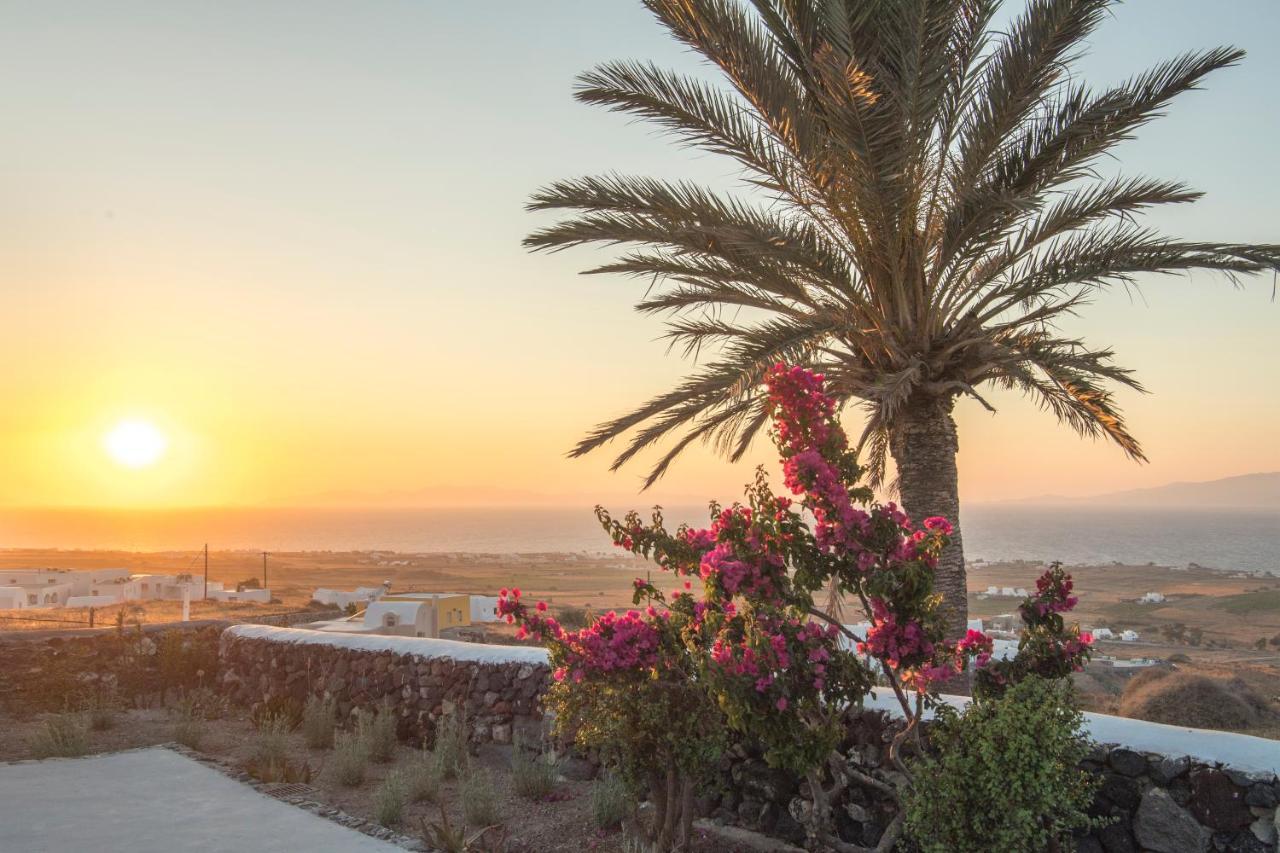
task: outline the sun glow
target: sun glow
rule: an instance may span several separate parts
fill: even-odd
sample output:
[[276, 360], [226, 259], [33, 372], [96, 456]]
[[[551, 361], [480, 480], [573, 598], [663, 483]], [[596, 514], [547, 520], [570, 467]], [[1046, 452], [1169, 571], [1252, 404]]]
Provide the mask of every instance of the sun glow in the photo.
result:
[[103, 445], [109, 456], [120, 465], [130, 468], [142, 468], [152, 465], [164, 455], [168, 447], [168, 440], [154, 425], [146, 421], [136, 420], [124, 420], [115, 425], [103, 438]]

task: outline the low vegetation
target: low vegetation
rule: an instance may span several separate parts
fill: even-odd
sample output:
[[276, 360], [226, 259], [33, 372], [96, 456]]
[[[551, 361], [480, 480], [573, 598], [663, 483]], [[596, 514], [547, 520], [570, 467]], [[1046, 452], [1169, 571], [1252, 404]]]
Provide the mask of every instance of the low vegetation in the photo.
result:
[[377, 712], [367, 711], [358, 711], [356, 718], [356, 734], [363, 744], [366, 752], [370, 759], [379, 763], [387, 763], [393, 760], [397, 744], [396, 721], [394, 711], [389, 704], [384, 703]]
[[929, 738], [935, 754], [917, 761], [911, 769], [915, 780], [904, 798], [907, 833], [923, 853], [950, 853], [954, 851], [1067, 849], [1072, 831], [1096, 825], [1085, 813], [1101, 780], [1077, 768], [1088, 751], [1081, 713], [1075, 709], [1066, 679], [1047, 680], [1030, 676], [997, 698], [979, 699], [958, 713], [943, 705]]
[[375, 818], [378, 823], [390, 827], [398, 826], [401, 822], [405, 807], [409, 800], [408, 787], [401, 773], [396, 771], [389, 774], [375, 792], [373, 804]]
[[36, 758], [66, 757], [78, 757], [87, 754], [90, 745], [89, 722], [83, 714], [64, 713], [51, 716], [45, 721], [44, 726], [36, 735], [31, 745], [32, 751]]
[[81, 710], [87, 717], [90, 729], [94, 731], [106, 731], [114, 728], [121, 704], [117, 691], [112, 688], [94, 690], [88, 693], [83, 701]]
[[332, 698], [323, 699], [313, 696], [308, 699], [303, 709], [302, 728], [304, 739], [308, 747], [314, 749], [330, 749], [333, 745], [336, 722], [336, 704]]
[[206, 718], [200, 714], [198, 707], [192, 702], [184, 699], [174, 710], [174, 720], [172, 734], [174, 741], [192, 750], [199, 750], [201, 746], [207, 731]]
[[475, 767], [469, 771], [461, 781], [459, 791], [464, 817], [468, 824], [482, 827], [496, 824], [501, 821], [501, 814], [498, 804], [496, 791], [488, 771]]
[[445, 714], [437, 724], [434, 752], [439, 763], [441, 774], [444, 779], [452, 779], [463, 775], [469, 764], [469, 739], [465, 722], [461, 713]]
[[623, 780], [614, 773], [604, 773], [591, 787], [591, 811], [593, 823], [598, 829], [607, 831], [618, 828], [634, 808], [634, 797]]
[[1135, 676], [1128, 682], [1117, 709], [1122, 716], [1174, 725], [1234, 731], [1245, 730], [1274, 721], [1275, 714], [1267, 700], [1239, 679], [1220, 679], [1205, 675], [1162, 668], [1151, 668]]
[[512, 754], [511, 767], [512, 783], [517, 794], [530, 800], [543, 800], [554, 792], [561, 767], [553, 754], [540, 747], [532, 747], [524, 743], [522, 738], [516, 737]]
[[356, 787], [363, 783], [366, 776], [369, 759], [363, 740], [354, 732], [340, 732], [335, 735], [333, 751], [330, 761], [335, 779], [342, 785], [348, 787]]
[[302, 722], [304, 711], [303, 705], [296, 699], [290, 696], [282, 695], [276, 695], [257, 705], [251, 710], [250, 719], [255, 726], [260, 728], [269, 721], [282, 720], [288, 731], [292, 731], [298, 728]]
[[434, 802], [438, 800], [443, 773], [441, 763], [437, 755], [425, 750], [417, 751], [404, 770], [404, 779], [408, 797], [411, 802]]

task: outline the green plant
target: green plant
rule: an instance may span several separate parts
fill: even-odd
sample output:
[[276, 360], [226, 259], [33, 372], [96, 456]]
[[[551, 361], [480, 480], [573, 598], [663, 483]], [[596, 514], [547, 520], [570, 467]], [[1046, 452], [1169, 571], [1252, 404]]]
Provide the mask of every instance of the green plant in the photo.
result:
[[331, 759], [334, 775], [339, 784], [349, 787], [359, 786], [364, 780], [369, 759], [364, 742], [355, 732], [340, 732], [335, 735], [333, 753]]
[[[660, 445], [645, 485], [655, 483], [683, 451], [705, 441], [737, 461], [766, 426], [760, 377], [774, 362], [799, 360], [831, 378], [841, 407], [856, 401], [868, 414], [860, 453], [880, 483], [892, 454], [904, 508], [914, 518], [959, 516], [954, 407], [962, 397], [982, 401], [991, 387], [1019, 390], [1082, 435], [1110, 439], [1131, 458], [1145, 458], [1114, 398], [1115, 389], [1142, 388], [1106, 347], [1092, 347], [1061, 332], [1061, 321], [1102, 291], [1154, 274], [1208, 269], [1230, 277], [1280, 270], [1277, 247], [1177, 239], [1137, 222], [1150, 208], [1196, 201], [1200, 194], [1178, 181], [1112, 175], [1098, 166], [1140, 128], [1213, 72], [1240, 62], [1244, 52], [1227, 47], [1186, 54], [1098, 92], [1082, 82], [1076, 61], [1115, 0], [1028, 3], [1018, 16], [997, 15], [999, 3], [729, 2], [725, 0], [649, 0], [645, 4], [668, 34], [719, 72], [713, 78], [682, 74], [642, 62], [609, 62], [579, 77], [576, 98], [650, 122], [679, 143], [723, 156], [742, 177], [729, 193], [691, 182], [612, 174], [564, 179], [534, 193], [528, 208], [566, 214], [525, 238], [531, 250], [554, 251], [577, 246], [622, 247], [591, 270], [644, 281], [640, 312], [667, 316], [666, 339], [697, 363], [693, 372], [636, 409], [595, 427], [571, 452], [580, 456], [626, 437], [614, 468]], [[964, 635], [967, 596], [961, 538], [956, 536], [939, 560], [937, 590], [944, 595], [953, 637]]]
[[410, 802], [437, 801], [442, 778], [442, 766], [436, 755], [426, 750], [417, 752], [404, 769], [404, 779]]
[[486, 770], [476, 767], [462, 779], [459, 789], [459, 795], [462, 805], [464, 818], [469, 825], [487, 826], [499, 823], [501, 819], [496, 792], [491, 778]]
[[306, 746], [315, 749], [327, 749], [332, 747], [336, 723], [336, 702], [331, 698], [321, 699], [313, 695], [307, 701], [303, 710], [302, 729]]
[[604, 773], [592, 785], [590, 793], [591, 810], [593, 822], [598, 829], [609, 830], [619, 827], [634, 809], [634, 797], [623, 779], [615, 773]]
[[399, 772], [391, 772], [384, 780], [374, 793], [373, 804], [375, 820], [382, 825], [390, 827], [398, 825], [402, 818], [405, 807], [408, 801], [408, 790], [405, 780]]
[[443, 804], [440, 808], [440, 820], [431, 822], [422, 821], [423, 836], [433, 847], [449, 853], [487, 853], [507, 850], [505, 829], [493, 825], [484, 827], [469, 835], [465, 822], [462, 826], [456, 827], [451, 824]]
[[929, 739], [936, 752], [913, 763], [914, 784], [904, 796], [907, 833], [924, 853], [980, 853], [993, 850], [1042, 851], [1068, 844], [1072, 831], [1098, 824], [1085, 814], [1100, 780], [1077, 767], [1088, 751], [1081, 713], [1076, 709], [1068, 679], [1047, 680], [1032, 676], [1010, 687], [1001, 697], [974, 701], [961, 713], [943, 705]]
[[85, 755], [89, 749], [89, 722], [82, 714], [64, 713], [49, 717], [33, 739], [31, 746], [33, 754], [38, 758], [61, 757], [76, 757]]
[[461, 712], [443, 715], [437, 724], [434, 753], [444, 779], [451, 779], [461, 775], [466, 769], [469, 763], [469, 739], [464, 717]]
[[362, 710], [357, 713], [356, 722], [356, 731], [363, 743], [368, 757], [377, 763], [388, 763], [394, 759], [397, 744], [396, 721], [394, 712], [390, 705], [384, 703], [377, 712]]
[[517, 794], [531, 800], [545, 799], [554, 791], [560, 771], [560, 766], [554, 755], [544, 749], [529, 749], [518, 734], [514, 741], [511, 763], [512, 784]]

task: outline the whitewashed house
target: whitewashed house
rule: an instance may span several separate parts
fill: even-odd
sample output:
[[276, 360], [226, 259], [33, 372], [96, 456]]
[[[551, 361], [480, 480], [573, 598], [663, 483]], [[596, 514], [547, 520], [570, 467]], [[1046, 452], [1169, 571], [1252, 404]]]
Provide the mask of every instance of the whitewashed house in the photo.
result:
[[378, 587], [358, 587], [353, 591], [344, 591], [327, 588], [318, 588], [313, 592], [312, 599], [321, 603], [331, 605], [344, 610], [354, 603], [358, 607], [363, 607], [385, 594], [389, 588], [388, 583]]
[[1121, 633], [1120, 638], [1123, 642], [1136, 642], [1139, 638], [1139, 634], [1132, 630], [1126, 630]]
[[1146, 593], [1137, 600], [1139, 604], [1157, 604], [1166, 602], [1166, 598], [1162, 593], [1153, 591]]
[[1115, 634], [1111, 629], [1104, 627], [1097, 628], [1093, 628], [1091, 632], [1094, 638], [1100, 640], [1111, 640], [1115, 638]]

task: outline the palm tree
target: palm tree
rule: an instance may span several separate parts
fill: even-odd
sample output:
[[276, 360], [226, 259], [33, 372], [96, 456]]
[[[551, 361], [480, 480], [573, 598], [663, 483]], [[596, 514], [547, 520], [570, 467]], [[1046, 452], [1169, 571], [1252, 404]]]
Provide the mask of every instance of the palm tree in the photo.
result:
[[[686, 354], [716, 353], [675, 388], [596, 428], [571, 451], [577, 457], [628, 434], [615, 469], [646, 448], [669, 441], [646, 479], [652, 485], [693, 441], [709, 442], [736, 461], [766, 422], [760, 378], [776, 362], [798, 363], [822, 370], [841, 401], [858, 403], [866, 414], [859, 450], [873, 484], [884, 483], [887, 454], [895, 460], [902, 505], [914, 517], [959, 517], [954, 402], [963, 395], [981, 402], [984, 384], [1019, 390], [1084, 436], [1107, 436], [1133, 459], [1145, 459], [1112, 396], [1115, 385], [1142, 390], [1130, 371], [1114, 363], [1112, 351], [1061, 335], [1055, 324], [1105, 287], [1133, 285], [1140, 274], [1210, 269], [1231, 277], [1280, 268], [1280, 247], [1176, 240], [1139, 225], [1134, 215], [1152, 206], [1191, 202], [1200, 195], [1177, 181], [1098, 174], [1098, 160], [1213, 71], [1239, 62], [1244, 52], [1224, 47], [1181, 56], [1111, 88], [1094, 92], [1068, 73], [1085, 40], [1105, 16], [1111, 0], [1031, 0], [1002, 34], [991, 29], [1000, 0], [643, 0], [663, 27], [722, 73], [726, 87], [638, 62], [611, 62], [579, 77], [577, 99], [652, 121], [683, 143], [735, 159], [748, 192], [730, 196], [697, 185], [612, 174], [557, 182], [533, 195], [529, 208], [572, 212], [525, 239], [533, 250], [555, 250], [585, 244], [628, 247], [589, 273], [616, 273], [650, 282], [638, 311], [668, 316], [666, 337]], [[963, 628], [967, 602], [960, 526], [938, 570], [954, 631]]]

